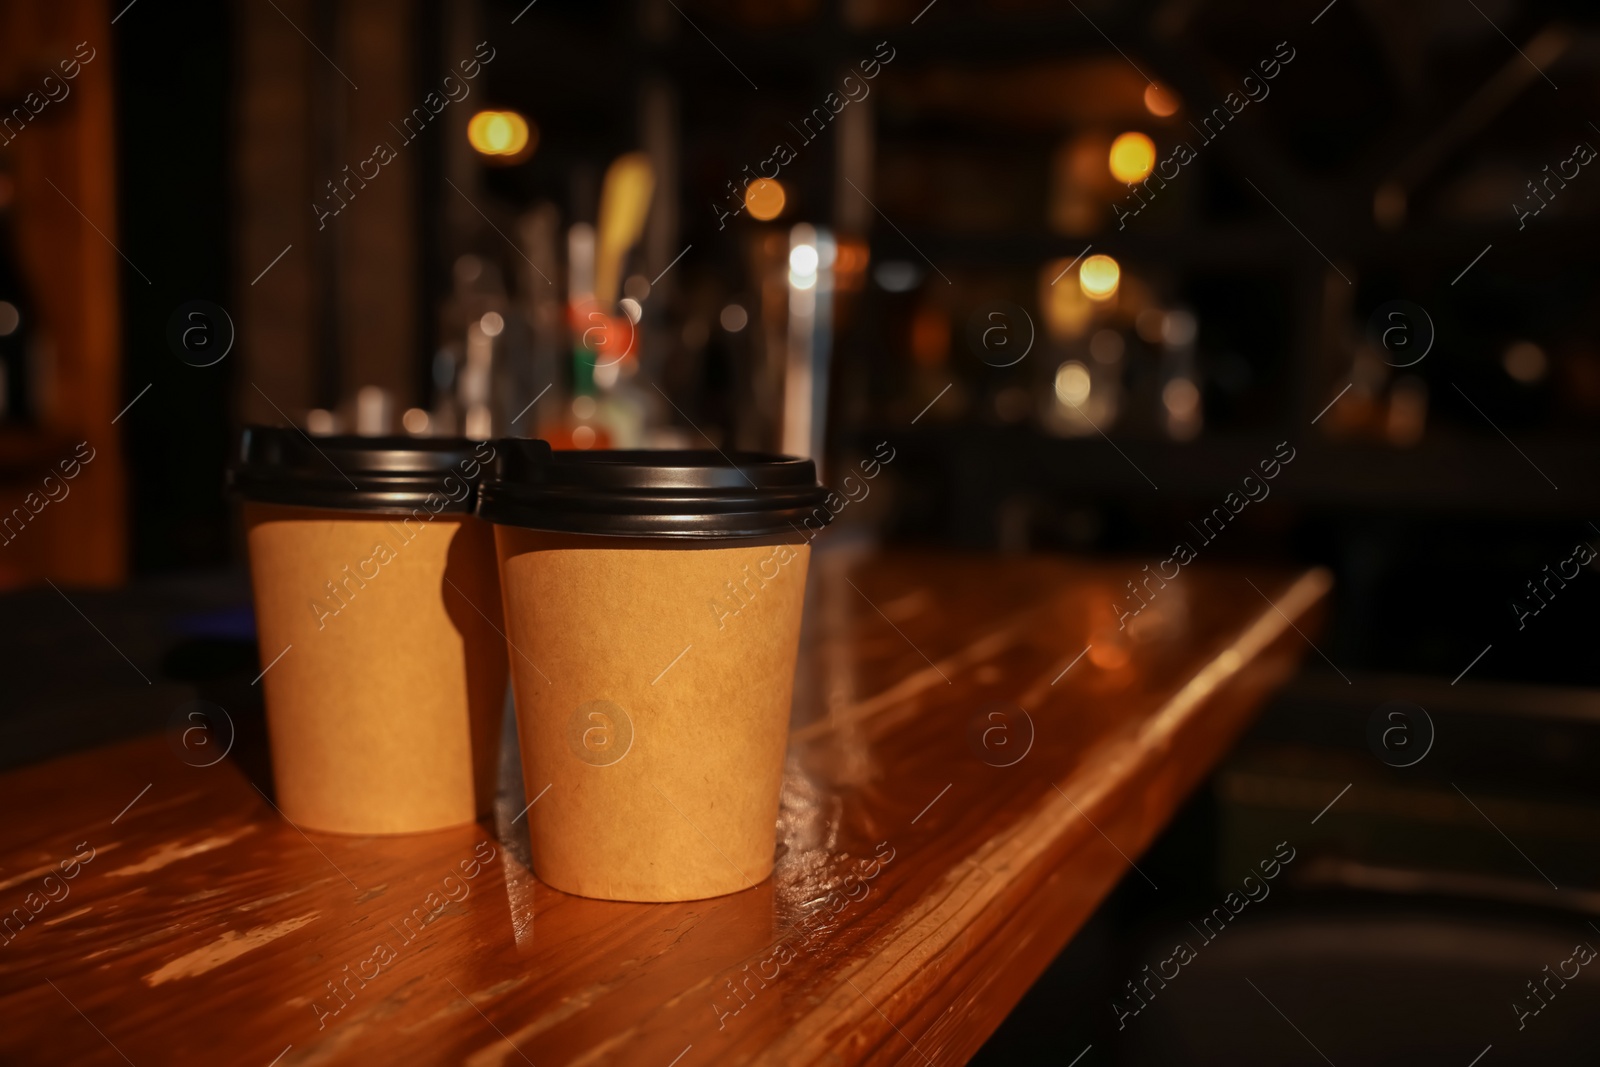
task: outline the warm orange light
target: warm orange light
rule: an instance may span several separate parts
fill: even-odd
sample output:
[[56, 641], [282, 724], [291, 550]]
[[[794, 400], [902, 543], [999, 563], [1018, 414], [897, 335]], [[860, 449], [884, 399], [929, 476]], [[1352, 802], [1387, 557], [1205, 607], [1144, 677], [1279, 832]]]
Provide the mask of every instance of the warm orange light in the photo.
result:
[[1518, 341], [1510, 346], [1504, 353], [1502, 359], [1503, 366], [1507, 374], [1514, 379], [1524, 384], [1534, 384], [1545, 376], [1549, 362], [1544, 350], [1537, 345], [1527, 341]]
[[1120, 641], [1114, 639], [1092, 644], [1087, 657], [1096, 667], [1106, 671], [1117, 671], [1126, 666], [1132, 657], [1128, 647]]
[[1095, 311], [1094, 303], [1085, 297], [1080, 286], [1073, 284], [1074, 278], [1069, 276], [1074, 263], [1066, 259], [1058, 259], [1044, 263], [1039, 274], [1039, 304], [1049, 336], [1057, 340], [1070, 340], [1081, 336], [1092, 321]]
[[835, 277], [835, 288], [842, 291], [853, 291], [863, 287], [870, 255], [867, 243], [861, 239], [842, 236], [837, 239], [837, 247], [834, 267]]
[[928, 303], [918, 307], [912, 318], [911, 329], [911, 347], [913, 358], [919, 366], [933, 368], [944, 365], [948, 359], [951, 335], [951, 325], [948, 313], [942, 308]]
[[1079, 285], [1084, 294], [1094, 300], [1107, 300], [1116, 293], [1120, 279], [1120, 267], [1112, 257], [1097, 253], [1085, 260], [1079, 270]]
[[869, 263], [870, 255], [866, 241], [847, 237], [839, 237], [837, 245], [836, 258], [834, 267], [836, 275], [863, 273]]
[[523, 116], [513, 111], [481, 111], [472, 116], [468, 126], [468, 140], [476, 152], [496, 162], [517, 162], [530, 156], [537, 142], [537, 132]]
[[752, 217], [761, 221], [768, 221], [776, 218], [782, 213], [786, 200], [785, 192], [781, 184], [773, 179], [757, 178], [745, 188], [745, 204]]
[[1144, 104], [1149, 112], [1158, 117], [1169, 117], [1178, 110], [1179, 102], [1175, 95], [1166, 89], [1154, 83], [1149, 83], [1144, 92]]
[[1120, 135], [1113, 141], [1109, 155], [1109, 166], [1112, 174], [1119, 182], [1128, 183], [1140, 181], [1149, 175], [1155, 163], [1156, 153], [1153, 141], [1142, 132], [1130, 131]]

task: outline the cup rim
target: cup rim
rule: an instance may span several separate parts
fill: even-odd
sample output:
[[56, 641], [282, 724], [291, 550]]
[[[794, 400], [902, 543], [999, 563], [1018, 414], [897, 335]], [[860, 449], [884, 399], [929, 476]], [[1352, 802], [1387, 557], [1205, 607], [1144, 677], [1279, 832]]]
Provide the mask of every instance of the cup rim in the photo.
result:
[[[252, 425], [243, 428], [235, 458], [226, 471], [227, 490], [249, 501], [325, 509], [404, 513], [423, 507], [433, 512], [472, 513], [478, 483], [495, 454], [493, 443], [460, 437], [430, 437], [334, 435], [312, 438], [296, 427]], [[529, 442], [534, 445], [549, 449], [545, 442]]]
[[497, 524], [558, 532], [608, 536], [726, 540], [801, 531], [807, 522], [819, 529], [830, 521], [833, 513], [823, 505], [828, 492], [816, 480], [815, 465], [810, 459], [764, 452], [642, 449], [589, 451], [561, 450], [542, 456], [522, 438], [495, 441], [497, 459], [479, 488], [477, 514]]

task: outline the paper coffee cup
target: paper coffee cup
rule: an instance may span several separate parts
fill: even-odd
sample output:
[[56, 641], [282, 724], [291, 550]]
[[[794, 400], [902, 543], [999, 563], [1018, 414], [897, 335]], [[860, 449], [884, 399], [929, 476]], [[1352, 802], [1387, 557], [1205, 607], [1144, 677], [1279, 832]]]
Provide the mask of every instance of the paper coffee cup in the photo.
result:
[[533, 870], [557, 890], [604, 899], [659, 901], [698, 899], [750, 888], [770, 875], [809, 553], [803, 525], [823, 499], [811, 462], [774, 456], [685, 452], [559, 453], [530, 480], [521, 480], [514, 442], [496, 442], [503, 455], [481, 493], [480, 514], [494, 520], [527, 798]]
[[319, 438], [314, 445], [294, 430], [251, 427], [231, 476], [243, 497], [277, 805], [288, 820], [303, 829], [359, 835], [421, 832], [470, 823], [492, 806], [499, 725], [506, 681], [506, 653], [491, 526], [471, 515], [477, 478], [493, 446], [454, 439]]

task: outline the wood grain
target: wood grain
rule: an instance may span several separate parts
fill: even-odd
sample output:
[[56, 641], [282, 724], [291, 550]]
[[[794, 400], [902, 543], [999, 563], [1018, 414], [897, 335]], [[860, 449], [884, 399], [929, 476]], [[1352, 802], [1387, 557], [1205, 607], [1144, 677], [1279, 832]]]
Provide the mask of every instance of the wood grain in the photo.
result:
[[1131, 564], [901, 554], [851, 558], [820, 556], [813, 575], [773, 877], [754, 889], [705, 902], [645, 905], [570, 898], [541, 884], [516, 857], [527, 855], [520, 797], [504, 796], [494, 825], [395, 839], [302, 834], [284, 821], [231, 757], [203, 769], [184, 764], [167, 738], [155, 737], [23, 770], [0, 779], [0, 807], [14, 814], [0, 833], [0, 909], [14, 916], [0, 939], [0, 1061], [36, 1063], [243, 1064], [448, 1063], [475, 1064], [953, 1064], [969, 1058], [1237, 737], [1264, 696], [1294, 669], [1330, 585], [1326, 574], [1194, 567], [1164, 589], [1126, 631], [1116, 628], [1116, 589], [1139, 568]]

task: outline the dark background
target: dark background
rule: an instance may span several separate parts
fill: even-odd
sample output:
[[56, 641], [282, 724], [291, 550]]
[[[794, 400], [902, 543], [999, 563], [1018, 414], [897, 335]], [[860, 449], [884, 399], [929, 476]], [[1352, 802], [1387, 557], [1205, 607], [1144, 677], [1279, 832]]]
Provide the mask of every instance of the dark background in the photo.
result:
[[[1521, 1033], [1509, 1004], [1579, 939], [1600, 939], [1596, 578], [1590, 566], [1520, 628], [1513, 602], [1581, 542], [1599, 545], [1600, 269], [1593, 251], [1600, 183], [1586, 168], [1520, 231], [1512, 205], [1579, 140], [1600, 145], [1600, 39], [1591, 5], [1505, 2], [1319, 3], [848, 4], [703, 2], [671, 6], [541, 0], [512, 27], [522, 3], [482, 3], [474, 15], [500, 51], [481, 93], [535, 120], [541, 145], [528, 162], [481, 176], [494, 218], [548, 201], [566, 223], [594, 220], [605, 165], [640, 142], [639, 84], [665, 79], [678, 99], [682, 261], [653, 367], [687, 417], [725, 442], [751, 433], [729, 391], [754, 335], [718, 331], [715, 309], [752, 296], [750, 220], [719, 230], [712, 207], [724, 185], [838, 84], [839, 71], [889, 39], [897, 55], [873, 85], [875, 179], [866, 282], [840, 299], [826, 456], [842, 465], [887, 438], [899, 449], [890, 490], [849, 519], [882, 540], [989, 552], [1069, 551], [1159, 559], [1283, 440], [1297, 459], [1201, 557], [1327, 565], [1337, 578], [1333, 610], [1299, 676], [1158, 843], [1125, 881], [987, 1047], [981, 1061], [1116, 1063], [1470, 1063], [1492, 1041], [1485, 1063], [1587, 1063], [1598, 978], [1586, 973]], [[121, 242], [159, 285], [124, 274], [125, 396], [155, 380], [158, 391], [122, 422], [130, 467], [132, 589], [78, 600], [135, 662], [160, 670], [131, 697], [122, 663], [56, 683], [51, 672], [14, 670], [4, 760], [12, 766], [161, 726], [186, 693], [247, 709], [256, 665], [233, 510], [220, 487], [244, 388], [231, 359], [201, 374], [171, 358], [164, 332], [173, 307], [192, 298], [230, 305], [250, 273], [235, 261], [236, 7], [146, 2], [116, 25]], [[985, 302], [1004, 298], [1042, 322], [1040, 274], [1091, 245], [1147, 288], [1153, 306], [1190, 311], [1199, 325], [1188, 365], [1206, 412], [1199, 436], [1179, 441], [1162, 429], [1159, 394], [1171, 357], [1123, 321], [1122, 408], [1096, 431], [1061, 437], [1046, 417], [1058, 364], [1084, 357], [1085, 338], [1046, 339], [1013, 368], [987, 366], [968, 334]], [[1297, 57], [1124, 231], [1104, 205], [1078, 233], [1051, 225], [1054, 155], [1074, 139], [1144, 129], [1160, 156], [1283, 40]], [[516, 268], [505, 246], [447, 223], [443, 129], [421, 142], [409, 226], [420, 250], [417, 346], [394, 354], [423, 393], [445, 322], [452, 256], [468, 250]], [[1299, 852], [1273, 890], [1121, 1032], [1109, 1003], [1282, 840]], [[826, 133], [782, 173], [790, 205], [775, 227], [838, 218], [835, 142]], [[1385, 367], [1368, 334], [1370, 315], [1393, 299], [1426, 308], [1437, 337], [1426, 359], [1401, 373]], [[1414, 767], [1387, 766], [1367, 737], [1372, 716], [1396, 699], [1427, 710], [1436, 738]], [[77, 625], [50, 591], [11, 593], [7, 645], [18, 663], [51, 659], [52, 626]], [[449, 8], [422, 2], [410, 78], [437, 85]], [[1427, 393], [1421, 430], [1398, 441], [1384, 422], [1401, 376]], [[1136, 67], [1184, 101], [1170, 121], [1124, 108]], [[1545, 369], [1526, 381], [1509, 372], [1515, 343], [1538, 345]], [[884, 289], [876, 268], [904, 262], [920, 278], [907, 292]], [[317, 402], [331, 406], [359, 384], [330, 375]], [[1383, 213], [1381, 189], [1405, 186], [1403, 218]], [[163, 633], [140, 624], [153, 603], [172, 621]], [[697, 344], [684, 328], [694, 318], [714, 323]]]

